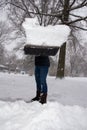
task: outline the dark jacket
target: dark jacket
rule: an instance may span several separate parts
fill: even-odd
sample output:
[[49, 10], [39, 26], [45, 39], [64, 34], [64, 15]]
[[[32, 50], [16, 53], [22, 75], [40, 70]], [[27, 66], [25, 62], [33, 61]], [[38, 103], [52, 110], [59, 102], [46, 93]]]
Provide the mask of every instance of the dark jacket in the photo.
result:
[[50, 66], [50, 64], [49, 57], [47, 56], [35, 56], [35, 66]]

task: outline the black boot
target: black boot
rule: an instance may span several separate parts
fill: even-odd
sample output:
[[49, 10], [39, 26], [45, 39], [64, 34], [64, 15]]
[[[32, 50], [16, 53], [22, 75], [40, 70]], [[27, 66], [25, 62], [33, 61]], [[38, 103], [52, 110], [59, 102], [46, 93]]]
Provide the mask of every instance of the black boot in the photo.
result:
[[40, 98], [40, 102], [41, 104], [45, 104], [47, 101], [47, 93], [43, 93]]
[[40, 99], [40, 91], [37, 91], [36, 93], [36, 97], [35, 97], [30, 101], [39, 101]]

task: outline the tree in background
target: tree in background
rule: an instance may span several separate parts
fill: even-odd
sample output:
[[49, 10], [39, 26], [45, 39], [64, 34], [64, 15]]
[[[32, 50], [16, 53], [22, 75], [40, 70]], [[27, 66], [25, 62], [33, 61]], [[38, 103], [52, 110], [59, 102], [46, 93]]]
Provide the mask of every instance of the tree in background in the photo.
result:
[[4, 46], [3, 48], [2, 44], [0, 44], [0, 64], [3, 64], [4, 62]]
[[[87, 1], [86, 0], [82, 1], [79, 1], [79, 2], [76, 0], [70, 1], [72, 0], [65, 0], [61, 2], [63, 3], [63, 5], [64, 9], [63, 7], [62, 19], [62, 23], [67, 25], [71, 27], [79, 28], [83, 30], [87, 30], [84, 28], [82, 28], [74, 25], [76, 24], [73, 24], [83, 20], [86, 22], [87, 22], [87, 15], [84, 17], [80, 17], [82, 16], [74, 15], [72, 12], [71, 14], [72, 10], [78, 10], [80, 8], [84, 8], [82, 7], [87, 6]], [[59, 60], [57, 72], [57, 77], [61, 77], [60, 78], [64, 77], [65, 67], [65, 59], [66, 47], [66, 43], [64, 43], [61, 47], [60, 49]], [[71, 16], [77, 17], [76, 18], [75, 20], [71, 20], [70, 17]]]
[[6, 23], [1, 21], [0, 24], [0, 64], [4, 64], [5, 62], [5, 52], [4, 43], [8, 40], [8, 36], [10, 31], [10, 29], [8, 29], [7, 25], [6, 27]]

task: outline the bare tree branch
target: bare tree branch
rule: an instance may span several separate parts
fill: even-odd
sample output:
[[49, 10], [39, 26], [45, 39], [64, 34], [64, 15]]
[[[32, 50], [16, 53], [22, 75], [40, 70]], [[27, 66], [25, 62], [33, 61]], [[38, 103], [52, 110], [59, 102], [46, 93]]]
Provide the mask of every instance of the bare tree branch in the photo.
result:
[[[34, 10], [37, 12], [31, 14], [38, 15], [41, 13], [40, 12], [37, 6], [36, 6], [32, 0], [29, 0], [29, 1], [34, 8]], [[40, 15], [39, 17], [37, 16], [40, 24], [41, 26], [41, 20], [40, 22], [41, 17], [43, 17]], [[38, 18], [40, 17], [40, 19]]]
[[81, 16], [69, 13], [71, 14], [68, 14], [77, 18], [83, 18]]
[[74, 20], [70, 22], [67, 22], [68, 25], [70, 25], [70, 24], [78, 22], [78, 21], [87, 20], [87, 15], [86, 17], [82, 17], [78, 19]]
[[60, 2], [62, 5], [63, 6], [64, 6], [63, 2], [64, 1], [60, 0]]
[[27, 10], [22, 7], [18, 5], [11, 2], [6, 3], [14, 6], [26, 12], [26, 11]]
[[5, 8], [6, 3], [7, 5], [6, 1], [2, 0], [0, 0], [0, 8], [3, 8], [3, 5]]
[[38, 8], [34, 3], [32, 0], [29, 0], [29, 1], [33, 6], [36, 12], [39, 14], [40, 12]]
[[70, 8], [73, 6], [76, 1], [77, 0], [73, 0], [73, 1], [70, 6]]
[[80, 4], [83, 6], [86, 4], [87, 4], [87, 0], [85, 0]]
[[[23, 6], [20, 5], [15, 3], [10, 2], [8, 3], [22, 10], [28, 14], [29, 17], [31, 13], [32, 14], [37, 15], [37, 16], [39, 20], [43, 18], [43, 16], [48, 17], [49, 17], [48, 24], [52, 21], [58, 21], [58, 19], [62, 20], [63, 12], [63, 10], [56, 10], [58, 5], [58, 2], [56, 5], [55, 10], [52, 6], [51, 11], [49, 14], [48, 11], [43, 12], [45, 11], [42, 10], [41, 12], [40, 10], [36, 4], [33, 2], [35, 1], [29, 0], [30, 3], [33, 7], [33, 11], [29, 10], [24, 0], [21, 0]], [[71, 21], [69, 22], [70, 21], [65, 21], [64, 24], [70, 25], [77, 22], [84, 20], [85, 22], [87, 20], [87, 16], [85, 17], [83, 17], [69, 13], [69, 15], [71, 15], [77, 18], [76, 19], [76, 20]], [[87, 4], [87, 1], [85, 0], [78, 5], [74, 7], [73, 6], [70, 10], [70, 7], [74, 4], [76, 0], [73, 0], [73, 1], [70, 6], [69, 5], [68, 11], [71, 10], [69, 11], [76, 9], [81, 8]], [[60, 0], [62, 4], [64, 3], [62, 2], [64, 1]], [[53, 2], [53, 7], [54, 5], [54, 0]], [[41, 22], [40, 20], [39, 22]], [[54, 23], [55, 25], [55, 22]]]
[[87, 1], [85, 0], [82, 2], [82, 3], [74, 7], [68, 9], [71, 10], [69, 11], [81, 8], [85, 6], [87, 6]]
[[21, 0], [23, 5], [24, 5], [25, 8], [28, 15], [30, 16], [30, 12], [29, 14], [28, 9], [25, 3], [24, 4], [24, 0]]
[[68, 25], [71, 27], [77, 28], [82, 30], [87, 31], [87, 29], [85, 28], [83, 28], [78, 26], [72, 25]]

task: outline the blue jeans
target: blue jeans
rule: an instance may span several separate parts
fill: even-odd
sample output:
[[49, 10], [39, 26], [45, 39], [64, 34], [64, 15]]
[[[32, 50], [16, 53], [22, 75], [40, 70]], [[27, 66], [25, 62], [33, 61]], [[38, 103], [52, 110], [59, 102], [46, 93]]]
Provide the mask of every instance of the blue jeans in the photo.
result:
[[48, 68], [50, 67], [46, 66], [35, 66], [35, 78], [37, 87], [37, 91], [41, 91], [43, 93], [47, 93], [48, 89], [47, 91], [47, 86], [46, 79], [48, 72]]

